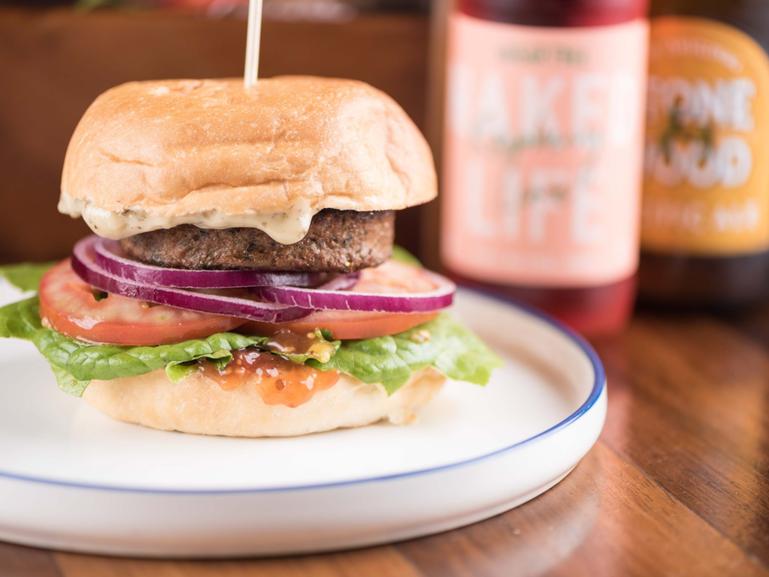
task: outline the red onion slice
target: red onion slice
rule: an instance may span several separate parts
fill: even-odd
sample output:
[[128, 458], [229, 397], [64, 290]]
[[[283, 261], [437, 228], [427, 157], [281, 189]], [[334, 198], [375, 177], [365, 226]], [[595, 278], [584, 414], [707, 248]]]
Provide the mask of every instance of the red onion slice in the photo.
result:
[[96, 263], [105, 271], [120, 278], [148, 285], [181, 288], [204, 289], [249, 287], [258, 286], [280, 286], [317, 287], [335, 275], [327, 273], [314, 273], [270, 272], [247, 270], [225, 270], [221, 269], [211, 270], [197, 269], [193, 270], [169, 268], [145, 264], [126, 257], [117, 242], [93, 236]]
[[328, 284], [316, 289], [307, 289], [291, 287], [255, 287], [249, 290], [261, 299], [273, 303], [310, 309], [400, 313], [424, 312], [435, 311], [451, 306], [456, 288], [455, 283], [440, 275], [421, 269], [417, 272], [430, 281], [435, 288], [429, 292], [391, 293], [379, 293], [348, 291], [342, 291]]
[[[345, 291], [354, 287], [360, 278], [361, 274], [360, 272], [352, 272], [354, 273], [341, 274], [333, 278], [327, 282], [317, 287], [318, 290], [335, 291]], [[253, 288], [248, 292], [253, 292]]]
[[72, 258], [72, 268], [83, 281], [96, 288], [106, 292], [184, 309], [263, 322], [275, 323], [293, 320], [307, 316], [311, 311], [295, 307], [258, 302], [243, 298], [195, 292], [178, 288], [154, 286], [119, 277], [100, 267], [95, 258], [95, 246], [98, 242], [98, 237], [92, 236], [79, 241], [74, 248]]

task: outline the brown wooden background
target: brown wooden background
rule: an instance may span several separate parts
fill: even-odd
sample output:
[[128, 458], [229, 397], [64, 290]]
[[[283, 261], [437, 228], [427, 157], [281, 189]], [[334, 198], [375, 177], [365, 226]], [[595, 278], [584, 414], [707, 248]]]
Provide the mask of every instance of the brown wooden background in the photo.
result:
[[[68, 140], [83, 111], [98, 94], [109, 87], [130, 80], [193, 77], [221, 77], [242, 75], [246, 22], [233, 18], [218, 20], [182, 13], [107, 11], [81, 13], [66, 9], [30, 10], [0, 8], [0, 262], [53, 259], [67, 255], [75, 239], [87, 234], [87, 227], [56, 212], [61, 165]], [[426, 94], [428, 21], [426, 15], [396, 14], [362, 14], [346, 22], [308, 22], [264, 21], [261, 75], [298, 73], [358, 78], [381, 88], [398, 100], [420, 126], [424, 127]], [[399, 217], [398, 241], [417, 251], [420, 209], [412, 209]]]

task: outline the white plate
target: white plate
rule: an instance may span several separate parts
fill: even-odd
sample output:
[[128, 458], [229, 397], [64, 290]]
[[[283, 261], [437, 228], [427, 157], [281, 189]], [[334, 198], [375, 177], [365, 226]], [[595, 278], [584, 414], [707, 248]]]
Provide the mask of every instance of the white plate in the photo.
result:
[[[46, 364], [29, 343], [1, 340], [0, 348], [0, 539], [51, 548], [124, 555], [208, 557], [297, 553], [363, 546], [430, 534], [488, 518], [532, 499], [562, 479], [594, 444], [604, 423], [607, 392], [602, 365], [587, 343], [543, 317], [474, 293], [460, 292], [455, 311], [507, 360], [486, 388], [464, 383], [449, 383], [416, 424], [404, 427], [380, 425], [289, 439], [230, 439], [161, 432], [112, 421], [76, 399], [59, 392]], [[1, 287], [0, 301], [10, 300], [8, 287]]]

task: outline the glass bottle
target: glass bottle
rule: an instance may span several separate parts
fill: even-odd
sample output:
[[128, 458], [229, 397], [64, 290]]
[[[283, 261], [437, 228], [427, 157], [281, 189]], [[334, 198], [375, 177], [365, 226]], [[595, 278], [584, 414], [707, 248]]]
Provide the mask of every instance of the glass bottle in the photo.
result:
[[441, 245], [443, 264], [457, 279], [542, 308], [584, 333], [597, 334], [621, 330], [633, 309], [638, 252], [638, 228], [647, 43], [646, 1], [642, 0], [458, 0], [449, 22], [446, 121], [444, 133], [442, 234]]
[[647, 124], [647, 156], [645, 165], [640, 290], [643, 300], [670, 304], [727, 308], [754, 303], [764, 298], [769, 285], [769, 67], [769, 10], [764, 0], [660, 0], [652, 3], [651, 45]]

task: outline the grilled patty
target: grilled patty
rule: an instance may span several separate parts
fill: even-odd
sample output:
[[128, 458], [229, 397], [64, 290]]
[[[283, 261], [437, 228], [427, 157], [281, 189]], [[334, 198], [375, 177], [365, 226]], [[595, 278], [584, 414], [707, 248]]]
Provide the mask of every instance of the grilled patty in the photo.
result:
[[311, 271], [350, 272], [377, 265], [389, 258], [393, 242], [395, 215], [393, 211], [362, 212], [325, 209], [314, 216], [308, 233], [301, 241], [290, 245], [280, 244], [263, 232], [255, 228], [203, 229], [190, 225], [184, 225], [165, 230], [152, 231], [121, 240], [120, 244], [129, 257], [147, 263], [167, 267], [193, 269], [253, 269], [269, 271]]

